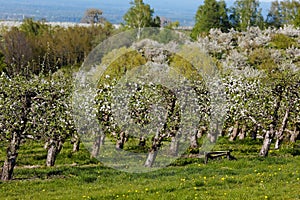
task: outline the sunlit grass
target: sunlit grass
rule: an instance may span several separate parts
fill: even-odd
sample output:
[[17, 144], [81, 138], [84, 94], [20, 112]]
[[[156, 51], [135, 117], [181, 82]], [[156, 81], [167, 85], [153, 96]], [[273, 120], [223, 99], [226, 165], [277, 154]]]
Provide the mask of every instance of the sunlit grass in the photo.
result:
[[[20, 153], [19, 163], [35, 165], [40, 165], [39, 167], [30, 169], [20, 166], [15, 170], [13, 182], [0, 182], [0, 199], [102, 199], [224, 199], [300, 199], [300, 157], [292, 155], [285, 150], [273, 151], [268, 158], [259, 158], [257, 154], [261, 143], [248, 140], [232, 143], [224, 139], [220, 139], [214, 149], [219, 150], [233, 149], [232, 154], [238, 159], [230, 161], [226, 159], [210, 160], [207, 165], [203, 164], [203, 159], [193, 158], [180, 158], [171, 166], [153, 172], [136, 174], [119, 171], [105, 167], [99, 161], [89, 158], [89, 153], [83, 147], [78, 153], [72, 153], [70, 144], [66, 143], [58, 158], [56, 167], [48, 168], [44, 167], [44, 161], [43, 157], [46, 153], [42, 145], [37, 143], [23, 146]], [[36, 153], [40, 157], [34, 158]], [[76, 162], [77, 166], [70, 166]]]

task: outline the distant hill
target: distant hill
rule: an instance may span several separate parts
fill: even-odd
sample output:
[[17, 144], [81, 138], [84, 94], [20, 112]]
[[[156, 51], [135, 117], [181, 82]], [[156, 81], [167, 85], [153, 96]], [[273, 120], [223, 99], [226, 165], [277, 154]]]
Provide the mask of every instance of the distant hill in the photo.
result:
[[[122, 22], [122, 18], [123, 16], [130, 6], [130, 0], [57, 0], [38, 0], [40, 1], [32, 0], [0, 0], [0, 20], [21, 20], [26, 17], [31, 17], [37, 19], [46, 19], [47, 21], [62, 22], [79, 22], [87, 8], [98, 8], [104, 11], [104, 17], [108, 19], [111, 22], [117, 24]], [[194, 17], [199, 5], [203, 4], [203, 0], [145, 0], [145, 3], [151, 4], [151, 7], [155, 9], [155, 15], [166, 17], [174, 21], [176, 20], [180, 21], [181, 25], [189, 26], [194, 24]], [[270, 8], [270, 2], [261, 2], [261, 6], [263, 9], [263, 15], [266, 16], [269, 8]], [[234, 0], [227, 0], [226, 2], [228, 7], [233, 5]]]

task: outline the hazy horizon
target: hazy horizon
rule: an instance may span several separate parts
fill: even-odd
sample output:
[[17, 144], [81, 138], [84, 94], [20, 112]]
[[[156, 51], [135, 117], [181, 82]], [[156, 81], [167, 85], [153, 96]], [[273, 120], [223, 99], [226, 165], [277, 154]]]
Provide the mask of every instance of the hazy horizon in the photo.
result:
[[[1, 7], [0, 8], [0, 20], [22, 20], [22, 18], [31, 17], [35, 19], [40, 19], [44, 18], [48, 21], [79, 22], [84, 13], [85, 10], [89, 8], [97, 8], [103, 10], [103, 16], [109, 21], [116, 24], [120, 23], [124, 20], [122, 18], [130, 6], [130, 0], [109, 0], [111, 1], [103, 0], [55, 0], [51, 1], [41, 0], [38, 1], [34, 0], [9, 0], [11, 1], [0, 0]], [[155, 11], [154, 15], [165, 17], [173, 21], [179, 21], [181, 25], [194, 25], [194, 16], [199, 6], [203, 4], [204, 0], [184, 0], [186, 1], [179, 0], [144, 0], [145, 3], [149, 4]], [[271, 0], [262, 0], [261, 3], [261, 7], [263, 11], [263, 15], [266, 16], [269, 8]], [[226, 0], [227, 7], [231, 7], [235, 0]]]

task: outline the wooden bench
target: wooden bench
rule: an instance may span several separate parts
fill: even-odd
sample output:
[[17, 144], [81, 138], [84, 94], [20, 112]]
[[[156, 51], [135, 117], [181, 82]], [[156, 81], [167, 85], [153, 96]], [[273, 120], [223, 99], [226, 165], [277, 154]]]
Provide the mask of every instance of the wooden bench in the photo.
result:
[[236, 158], [229, 153], [232, 151], [216, 151], [212, 152], [204, 152], [204, 163], [207, 164], [208, 162], [209, 157], [210, 159], [214, 159], [219, 157], [226, 156], [227, 159], [230, 160], [236, 160]]

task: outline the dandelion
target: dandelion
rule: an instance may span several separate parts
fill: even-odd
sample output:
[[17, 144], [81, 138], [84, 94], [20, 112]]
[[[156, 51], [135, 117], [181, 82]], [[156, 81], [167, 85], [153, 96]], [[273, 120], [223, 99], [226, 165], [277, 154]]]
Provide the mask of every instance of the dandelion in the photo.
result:
[[220, 179], [223, 181], [226, 179], [223, 177]]
[[265, 196], [265, 199], [268, 199], [268, 196]]
[[205, 175], [203, 178], [205, 181], [207, 179]]

